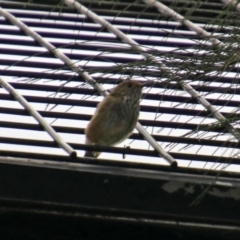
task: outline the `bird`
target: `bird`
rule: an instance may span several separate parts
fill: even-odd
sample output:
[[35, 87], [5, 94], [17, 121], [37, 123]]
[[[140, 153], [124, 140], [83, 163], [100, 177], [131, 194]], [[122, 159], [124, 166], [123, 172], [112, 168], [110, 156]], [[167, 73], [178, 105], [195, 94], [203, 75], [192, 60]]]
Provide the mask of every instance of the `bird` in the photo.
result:
[[[142, 89], [145, 84], [134, 80], [126, 79], [128, 80], [124, 80], [113, 89], [97, 106], [96, 110], [89, 123], [85, 130], [85, 135], [86, 137], [85, 144], [91, 145], [108, 146], [114, 146], [120, 143], [129, 137], [134, 129], [136, 125], [139, 115], [139, 108], [140, 110], [139, 102], [141, 98], [142, 93]], [[86, 151], [84, 157], [93, 157], [97, 158], [102, 152], [90, 151]]]

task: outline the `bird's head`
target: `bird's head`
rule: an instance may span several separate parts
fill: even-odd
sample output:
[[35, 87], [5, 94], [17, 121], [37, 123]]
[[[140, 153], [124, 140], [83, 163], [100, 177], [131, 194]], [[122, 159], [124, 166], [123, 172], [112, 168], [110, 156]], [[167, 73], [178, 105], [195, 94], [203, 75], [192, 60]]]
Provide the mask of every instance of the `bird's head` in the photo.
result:
[[110, 95], [115, 96], [134, 96], [139, 98], [140, 99], [142, 93], [142, 89], [144, 86], [145, 85], [140, 82], [132, 80], [124, 80], [113, 89], [110, 93]]

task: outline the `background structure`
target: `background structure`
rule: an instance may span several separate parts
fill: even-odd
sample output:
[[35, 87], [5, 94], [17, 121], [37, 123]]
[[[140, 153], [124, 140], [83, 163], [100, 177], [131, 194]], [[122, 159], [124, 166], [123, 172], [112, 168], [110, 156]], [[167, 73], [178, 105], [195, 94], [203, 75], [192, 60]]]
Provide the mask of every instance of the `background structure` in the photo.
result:
[[[234, 1], [130, 1], [66, 1], [0, 1], [0, 100], [0, 176], [2, 184], [0, 193], [1, 233], [6, 239], [22, 236], [29, 239], [95, 239], [100, 237], [122, 239], [159, 239], [159, 237], [171, 239], [215, 239], [236, 239], [239, 235], [239, 201], [240, 197], [239, 162], [239, 64], [239, 5]], [[145, 89], [141, 102], [141, 112], [138, 125], [132, 136], [117, 147], [102, 147], [103, 153], [98, 160], [83, 158], [84, 151], [92, 147], [84, 145], [84, 130], [103, 94], [121, 80], [129, 78], [140, 81], [154, 81], [154, 86]]]

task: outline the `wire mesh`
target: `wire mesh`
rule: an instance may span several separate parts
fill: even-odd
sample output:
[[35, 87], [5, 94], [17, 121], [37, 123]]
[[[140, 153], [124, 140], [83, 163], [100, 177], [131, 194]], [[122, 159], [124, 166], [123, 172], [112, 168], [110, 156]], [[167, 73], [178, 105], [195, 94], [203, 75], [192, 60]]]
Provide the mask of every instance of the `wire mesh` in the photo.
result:
[[[110, 90], [122, 79], [131, 78], [140, 81], [150, 80], [155, 82], [153, 87], [145, 89], [141, 102], [141, 112], [139, 121], [158, 143], [177, 160], [179, 166], [219, 170], [238, 171], [239, 142], [229, 130], [229, 125], [239, 132], [239, 123], [238, 50], [238, 16], [236, 10], [228, 5], [222, 10], [223, 4], [212, 1], [205, 2], [161, 1], [167, 6], [191, 21], [196, 26], [206, 30], [212, 36], [208, 37], [199, 34], [185, 26], [183, 22], [176, 21], [165, 12], [160, 13], [156, 7], [139, 2], [115, 1], [96, 1], [82, 1], [80, 2], [135, 41], [157, 60], [165, 64], [161, 68], [156, 62], [143, 57], [141, 51], [132, 49], [127, 44], [85, 15], [79, 13], [74, 9], [61, 5], [43, 5], [37, 2], [24, 4], [1, 1], [0, 6], [12, 14], [48, 41], [80, 67], [105, 88]], [[0, 33], [0, 75], [22, 94], [51, 125], [65, 141], [78, 151], [78, 157], [84, 154], [84, 131], [98, 103], [102, 98], [91, 86], [58, 59], [1, 16]], [[65, 155], [64, 151], [58, 147], [36, 122], [4, 89], [0, 89], [0, 104], [1, 150], [43, 154]], [[99, 158], [165, 165], [165, 161], [155, 153], [146, 140], [135, 130], [132, 136], [111, 152], [102, 154]], [[201, 104], [181, 87], [179, 77], [189, 84], [219, 112], [225, 117], [227, 121], [217, 121], [211, 112], [207, 111]], [[221, 40], [221, 46], [212, 46], [211, 38]]]

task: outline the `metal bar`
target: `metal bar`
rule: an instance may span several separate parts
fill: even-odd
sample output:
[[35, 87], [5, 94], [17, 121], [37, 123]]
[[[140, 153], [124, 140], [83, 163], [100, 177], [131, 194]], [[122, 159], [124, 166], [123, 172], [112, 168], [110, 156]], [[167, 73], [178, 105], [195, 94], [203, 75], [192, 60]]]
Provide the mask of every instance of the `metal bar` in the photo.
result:
[[[71, 99], [66, 99], [54, 97], [49, 97], [31, 96], [23, 95], [23, 96], [27, 101], [31, 102], [35, 102], [53, 104], [71, 105], [78, 106], [83, 106], [96, 107], [99, 101], [95, 101], [87, 102], [85, 100]], [[144, 95], [145, 99], [157, 101], [160, 99], [163, 101], [169, 101], [178, 105], [180, 101], [183, 104], [196, 104], [196, 100], [181, 96], [175, 96], [171, 95], [169, 96], [161, 94], [155, 95], [157, 94], [153, 94], [149, 93]], [[208, 102], [213, 103], [217, 106], [222, 106], [224, 105], [230, 107], [239, 107], [240, 103], [239, 101], [233, 100], [229, 100], [227, 104], [225, 100], [220, 99], [214, 100], [216, 99], [211, 99], [209, 98]], [[151, 111], [157, 112], [159, 109], [159, 107], [153, 106], [140, 106], [140, 108], [144, 111], [149, 112], [153, 112]], [[4, 93], [0, 93], [0, 99], [4, 100], [8, 100], [11, 101], [12, 99], [9, 95]], [[75, 91], [78, 94], [94, 94], [93, 91], [84, 91], [90, 89], [82, 89], [82, 91]], [[39, 89], [36, 90], [40, 91], [44, 91], [45, 90], [41, 89], [41, 85], [39, 83]], [[55, 91], [57, 92], [59, 88], [58, 86], [53, 86], [56, 87], [51, 89], [56, 89]], [[64, 91], [68, 92], [64, 88], [61, 88], [62, 93]], [[48, 90], [46, 91], [50, 91], [51, 90], [47, 89], [48, 85], [44, 88]], [[14, 87], [14, 86], [11, 82], [10, 84]], [[24, 86], [28, 85], [30, 84], [24, 84], [26, 85]], [[72, 92], [74, 92], [74, 87], [73, 90]], [[23, 87], [24, 85], [20, 86]]]
[[214, 181], [216, 178], [216, 176], [199, 175], [195, 174], [171, 172], [167, 172], [159, 170], [140, 169], [136, 169], [132, 168], [130, 170], [125, 167], [113, 166], [103, 166], [91, 164], [80, 163], [66, 162], [62, 162], [47, 160], [29, 158], [17, 157], [0, 157], [0, 163], [9, 164], [22, 165], [45, 168], [50, 168], [66, 170], [81, 172], [88, 172], [97, 173], [108, 174], [116, 176], [123, 176], [140, 178], [155, 179], [159, 179], [169, 181], [175, 181], [199, 183], [204, 184], [208, 184], [212, 183], [217, 186], [223, 186], [240, 187], [240, 182], [239, 178], [219, 177], [218, 181]]
[[[162, 3], [156, 0], [141, 0], [147, 4], [147, 5], [156, 7], [157, 8], [159, 12], [164, 13], [164, 14], [169, 16], [175, 20], [179, 22], [183, 25], [184, 25], [191, 30], [195, 32], [200, 36], [204, 36], [205, 37], [210, 39], [208, 40], [212, 43], [210, 44], [216, 45], [225, 46], [222, 42], [212, 36], [213, 35], [184, 17], [173, 10]], [[206, 41], [207, 43], [207, 40]]]
[[8, 91], [25, 109], [29, 112], [29, 114], [33, 116], [38, 122], [48, 133], [59, 146], [63, 149], [72, 157], [76, 157], [77, 155], [76, 151], [63, 140], [55, 131], [50, 125], [30, 104], [26, 101], [24, 97], [22, 97], [20, 93], [15, 89], [6, 81], [2, 78], [0, 76], [0, 83], [4, 89]]
[[221, 0], [222, 3], [226, 5], [231, 5], [231, 6], [236, 8], [237, 11], [240, 11], [240, 3], [238, 1], [234, 0]]

